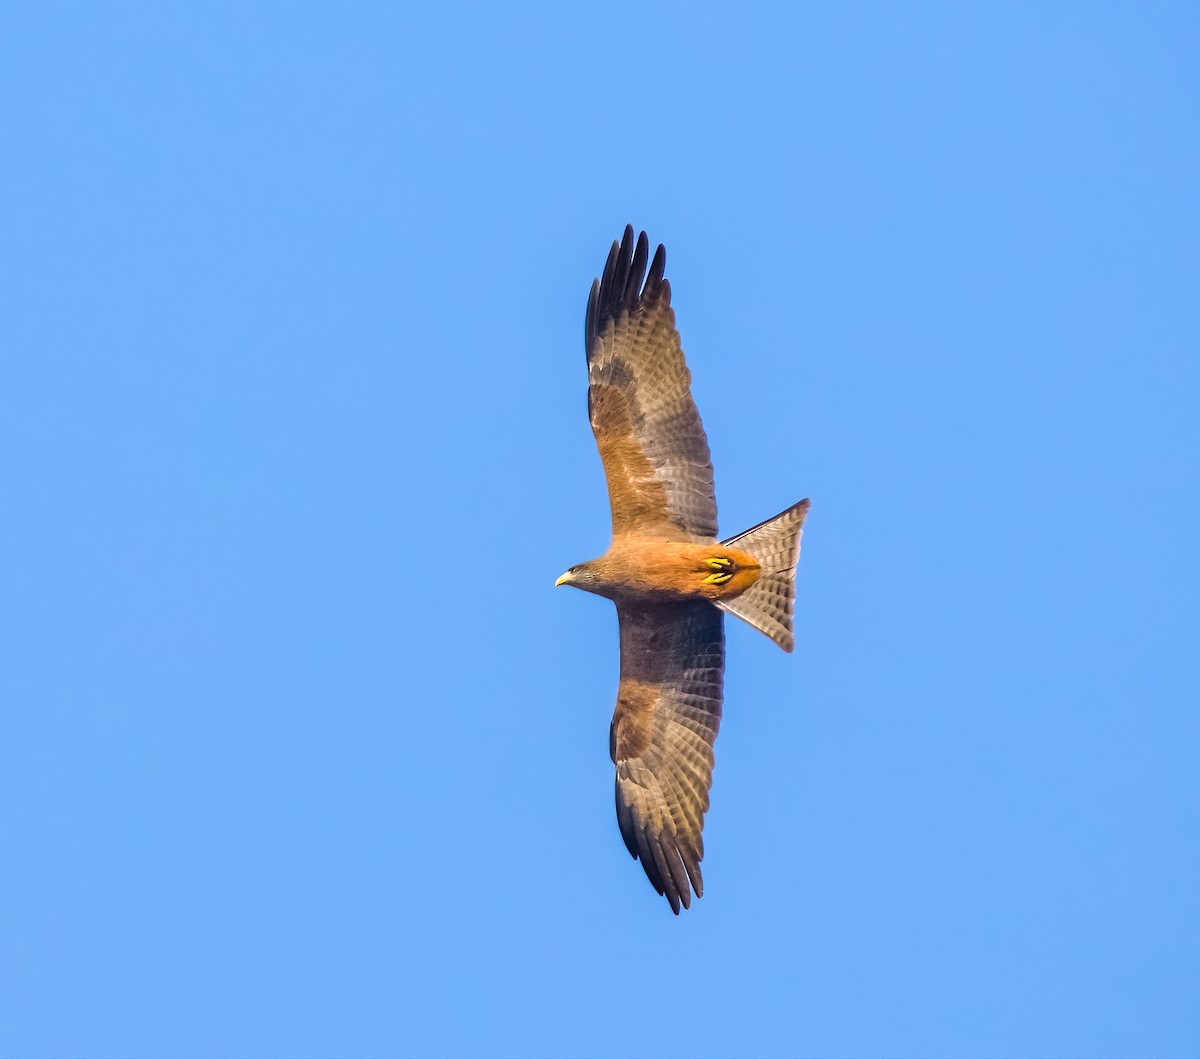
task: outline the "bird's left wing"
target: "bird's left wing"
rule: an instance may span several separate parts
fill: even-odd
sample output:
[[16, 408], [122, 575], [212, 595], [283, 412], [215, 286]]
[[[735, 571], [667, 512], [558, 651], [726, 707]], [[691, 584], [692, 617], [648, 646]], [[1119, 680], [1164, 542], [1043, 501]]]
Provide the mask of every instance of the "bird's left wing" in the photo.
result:
[[691, 377], [685, 362], [671, 304], [671, 287], [665, 276], [665, 248], [660, 245], [651, 260], [645, 231], [635, 240], [632, 227], [627, 227], [621, 243], [613, 243], [602, 277], [594, 282], [587, 307], [585, 335], [589, 374], [589, 414], [608, 483], [614, 538], [624, 534], [711, 542], [717, 534], [717, 514], [710, 454], [705, 432], [690, 390]]
[[714, 743], [719, 728], [723, 691], [724, 642], [722, 613], [705, 601], [642, 606], [619, 602], [621, 674], [617, 705], [610, 730], [610, 752], [616, 767], [616, 808], [621, 834], [631, 855], [639, 859], [656, 892], [665, 895], [675, 913], [690, 906], [692, 890], [702, 896], [703, 819], [709, 805]]

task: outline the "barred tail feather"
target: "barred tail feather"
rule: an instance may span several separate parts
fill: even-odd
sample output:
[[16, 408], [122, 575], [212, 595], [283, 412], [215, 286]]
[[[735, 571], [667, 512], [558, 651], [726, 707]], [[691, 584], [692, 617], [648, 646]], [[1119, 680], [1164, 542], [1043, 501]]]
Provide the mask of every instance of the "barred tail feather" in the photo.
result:
[[795, 568], [799, 557], [802, 527], [811, 503], [805, 499], [770, 519], [722, 543], [735, 547], [755, 557], [763, 570], [758, 579], [746, 592], [730, 600], [718, 601], [718, 606], [745, 621], [768, 636], [789, 653], [794, 647], [793, 622]]

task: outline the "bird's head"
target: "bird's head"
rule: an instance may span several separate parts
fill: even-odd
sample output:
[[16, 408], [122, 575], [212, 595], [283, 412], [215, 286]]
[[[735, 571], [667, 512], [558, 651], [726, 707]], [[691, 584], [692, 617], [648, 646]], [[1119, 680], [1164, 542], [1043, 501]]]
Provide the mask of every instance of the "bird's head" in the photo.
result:
[[597, 592], [599, 590], [600, 580], [593, 561], [575, 565], [562, 574], [555, 582], [555, 586], [569, 585], [585, 591]]

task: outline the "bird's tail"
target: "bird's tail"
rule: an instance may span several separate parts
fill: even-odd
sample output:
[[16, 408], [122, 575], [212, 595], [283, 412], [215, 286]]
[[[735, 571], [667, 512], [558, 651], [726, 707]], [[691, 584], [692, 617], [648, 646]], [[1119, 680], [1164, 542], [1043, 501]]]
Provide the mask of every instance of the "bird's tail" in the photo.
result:
[[739, 549], [755, 557], [761, 568], [761, 575], [748, 590], [732, 599], [716, 601], [718, 606], [742, 619], [768, 636], [787, 652], [791, 652], [794, 646], [793, 621], [795, 567], [799, 557], [802, 527], [811, 503], [805, 499], [772, 518], [722, 543]]

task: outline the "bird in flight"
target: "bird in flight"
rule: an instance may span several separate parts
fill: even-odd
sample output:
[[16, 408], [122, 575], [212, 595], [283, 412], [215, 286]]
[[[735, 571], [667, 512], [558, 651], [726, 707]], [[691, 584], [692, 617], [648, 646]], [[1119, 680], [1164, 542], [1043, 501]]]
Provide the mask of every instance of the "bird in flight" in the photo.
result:
[[628, 226], [620, 243], [614, 241], [602, 275], [591, 287], [585, 320], [589, 416], [606, 474], [612, 518], [612, 543], [605, 555], [570, 568], [555, 581], [612, 599], [617, 607], [620, 633], [620, 681], [609, 741], [615, 772], [616, 815], [625, 845], [676, 915], [702, 894], [703, 818], [709, 806], [714, 744], [721, 718], [724, 660], [723, 612], [738, 616], [791, 652], [794, 579], [808, 499], [733, 538], [718, 542], [712, 465], [706, 435], [690, 391], [690, 377], [676, 327], [662, 244], [650, 261], [648, 237]]

